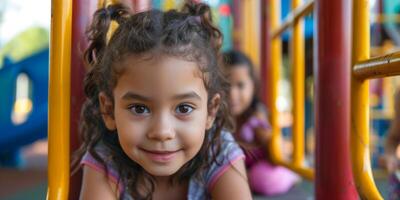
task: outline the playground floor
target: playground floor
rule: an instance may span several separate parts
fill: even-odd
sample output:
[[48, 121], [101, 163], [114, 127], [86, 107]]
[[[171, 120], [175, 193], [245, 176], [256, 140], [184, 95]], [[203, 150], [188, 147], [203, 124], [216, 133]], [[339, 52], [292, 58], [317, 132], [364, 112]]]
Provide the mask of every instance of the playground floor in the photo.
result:
[[47, 183], [47, 140], [43, 140], [37, 142], [22, 149], [22, 158], [24, 162], [23, 166], [19, 169], [4, 168], [0, 168], [0, 200], [35, 200], [46, 199]]

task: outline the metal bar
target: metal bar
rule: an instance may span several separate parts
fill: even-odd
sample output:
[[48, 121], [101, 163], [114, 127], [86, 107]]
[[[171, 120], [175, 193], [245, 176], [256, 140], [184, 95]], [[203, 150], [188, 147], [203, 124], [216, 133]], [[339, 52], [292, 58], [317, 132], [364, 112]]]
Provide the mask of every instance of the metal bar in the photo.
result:
[[[271, 41], [271, 52], [270, 67], [268, 68], [267, 77], [268, 84], [267, 86], [270, 93], [268, 96], [268, 106], [270, 113], [270, 120], [272, 131], [271, 138], [270, 153], [272, 161], [276, 163], [282, 160], [280, 148], [281, 144], [281, 132], [280, 127], [278, 123], [279, 113], [277, 107], [278, 83], [281, 71], [281, 63], [282, 55], [281, 38], [276, 39]], [[274, 0], [269, 1], [270, 24], [270, 28], [274, 29], [278, 26], [280, 18], [280, 1]]]
[[[82, 51], [76, 51], [86, 49], [87, 45], [86, 34], [87, 27], [90, 23], [91, 14], [96, 10], [98, 1], [96, 0], [76, 0], [73, 2], [72, 25], [71, 60], [71, 99], [70, 130], [70, 155], [77, 150], [80, 144], [79, 139], [79, 122], [82, 104], [83, 104], [85, 97], [83, 90], [83, 82], [85, 71], [85, 69], [82, 58]], [[78, 173], [73, 174], [70, 178], [69, 197], [70, 200], [80, 199], [79, 198], [81, 187], [82, 174], [79, 170]]]
[[269, 89], [267, 86], [267, 76], [270, 66], [269, 64], [270, 60], [270, 43], [271, 41], [268, 36], [269, 36], [269, 29], [270, 31], [268, 12], [268, 2], [271, 0], [262, 0], [261, 3], [261, 57], [261, 80], [262, 90], [261, 94], [262, 100], [265, 104], [265, 105], [269, 105], [268, 100], [268, 94], [270, 94]]
[[253, 0], [249, 1], [242, 1], [242, 4], [241, 2], [243, 8], [241, 17], [243, 18], [243, 22], [244, 22], [241, 30], [242, 32], [242, 44], [243, 52], [250, 57], [250, 58], [253, 62], [256, 67], [260, 66], [260, 55], [259, 57], [260, 52], [259, 51], [260, 43], [258, 39], [259, 35], [257, 33], [257, 28], [256, 28], [259, 24], [258, 25], [257, 19], [258, 15], [254, 14], [256, 13], [258, 8], [259, 8], [257, 5], [257, 1]]
[[151, 1], [147, 0], [131, 0], [133, 1], [135, 13], [143, 12], [148, 10], [151, 9]]
[[120, 0], [98, 0], [97, 8], [98, 6], [98, 8], [107, 7], [110, 5], [115, 4], [120, 2]]
[[[292, 87], [293, 109], [292, 108], [293, 120], [292, 132], [293, 138], [293, 159], [292, 161], [294, 165], [299, 167], [303, 165], [304, 157], [304, 114], [304, 90], [305, 68], [305, 55], [304, 34], [303, 29], [304, 23], [303, 19], [300, 18], [294, 22], [293, 33], [291, 39], [291, 49], [292, 83]], [[301, 0], [292, 0], [292, 8], [294, 9], [301, 4]]]
[[370, 21], [374, 23], [388, 23], [386, 22], [393, 23], [400, 23], [400, 15], [395, 15], [379, 14], [371, 14], [371, 17]]
[[[312, 169], [306, 168], [302, 166], [302, 160], [300, 156], [294, 159], [295, 162], [285, 162], [282, 158], [280, 146], [281, 146], [281, 131], [278, 122], [279, 113], [276, 106], [277, 104], [277, 100], [278, 90], [277, 92], [278, 83], [281, 71], [281, 60], [282, 58], [281, 39], [277, 38], [270, 41], [270, 56], [270, 64], [266, 71], [267, 71], [267, 104], [270, 111], [270, 117], [272, 132], [271, 145], [269, 146], [271, 158], [274, 163], [285, 166], [290, 169], [296, 172], [302, 176], [310, 180], [314, 179], [314, 173]], [[269, 14], [270, 24], [270, 29], [273, 29], [278, 26], [280, 17], [280, 6], [279, 1], [273, 0], [269, 1], [270, 16]], [[295, 59], [302, 63], [301, 59], [304, 59], [304, 55], [303, 58]], [[297, 148], [301, 147], [301, 145], [297, 145]], [[300, 140], [296, 139], [297, 143]]]
[[[357, 78], [362, 80], [382, 77], [386, 77], [391, 76], [400, 75], [400, 52], [396, 52], [394, 53], [369, 59], [364, 61], [359, 62], [353, 66], [353, 75]], [[360, 50], [355, 50], [354, 54], [355, 52]]]
[[383, 79], [383, 95], [386, 97], [390, 97], [388, 98], [384, 98], [383, 107], [385, 109], [381, 110], [386, 114], [393, 117], [395, 116], [395, 103], [394, 98], [390, 98], [391, 96], [395, 96], [396, 86], [393, 82], [392, 83], [393, 79], [387, 78], [385, 79]]
[[48, 137], [49, 141], [48, 152], [48, 188], [47, 199], [56, 200], [64, 200], [68, 198], [70, 172], [69, 167], [69, 144], [70, 122], [70, 80], [71, 36], [72, 0], [52, 0], [52, 12], [50, 56], [49, 104], [49, 130]]
[[[372, 177], [369, 144], [370, 144], [369, 137], [369, 80], [361, 79], [353, 75], [351, 79], [351, 136], [350, 134], [352, 168], [354, 177], [355, 184], [361, 199], [383, 199], [376, 186]], [[353, 65], [363, 60], [367, 60], [369, 57], [370, 51], [369, 8], [369, 2], [362, 0], [353, 0], [353, 12], [352, 59], [352, 63]]]
[[280, 36], [284, 31], [294, 24], [294, 22], [308, 14], [312, 12], [313, 10], [314, 4], [314, 0], [310, 0], [307, 2], [295, 9], [290, 13], [288, 15], [283, 23], [279, 26], [278, 26], [272, 30], [274, 30], [271, 35], [272, 38], [276, 38]]
[[348, 69], [351, 64], [351, 54], [350, 50], [351, 44], [351, 11], [352, 1], [344, 0], [317, 0], [315, 7], [315, 16], [318, 20], [316, 26], [318, 27], [316, 35], [317, 40], [316, 45], [316, 60], [314, 72], [315, 80], [315, 122], [316, 144], [316, 179], [315, 184], [316, 188], [316, 192], [315, 196], [317, 200], [333, 199], [338, 200], [354, 200], [358, 199], [357, 193], [352, 176], [350, 157], [350, 146], [349, 142], [350, 132], [350, 81], [351, 71]]
[[233, 2], [233, 36], [234, 48], [237, 49], [243, 49], [240, 47], [244, 46], [241, 44], [242, 32], [242, 30], [241, 32], [243, 26], [242, 19], [242, 4], [243, 4], [241, 0], [232, 0]]

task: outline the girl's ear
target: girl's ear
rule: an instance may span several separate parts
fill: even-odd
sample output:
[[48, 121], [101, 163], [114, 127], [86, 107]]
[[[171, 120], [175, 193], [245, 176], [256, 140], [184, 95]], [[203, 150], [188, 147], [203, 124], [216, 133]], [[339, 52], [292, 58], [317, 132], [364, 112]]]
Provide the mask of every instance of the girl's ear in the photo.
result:
[[113, 114], [113, 104], [111, 100], [104, 92], [100, 92], [98, 97], [99, 99], [100, 107], [100, 111], [104, 122], [107, 128], [111, 131], [115, 130], [116, 128], [115, 120]]
[[206, 124], [206, 129], [209, 130], [212, 126], [216, 117], [219, 107], [221, 99], [220, 95], [218, 93], [214, 95], [214, 96], [211, 100], [210, 105], [208, 107], [208, 114]]

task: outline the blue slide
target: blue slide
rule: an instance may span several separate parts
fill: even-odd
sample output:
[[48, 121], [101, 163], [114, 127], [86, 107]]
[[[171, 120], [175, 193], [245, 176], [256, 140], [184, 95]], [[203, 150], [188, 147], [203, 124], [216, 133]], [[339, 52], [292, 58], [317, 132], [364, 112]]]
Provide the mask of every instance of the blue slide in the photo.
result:
[[[19, 166], [21, 163], [18, 157], [20, 147], [30, 144], [39, 139], [47, 137], [48, 99], [49, 60], [49, 50], [46, 49], [16, 63], [13, 63], [8, 60], [5, 60], [3, 68], [0, 69], [0, 166]], [[32, 93], [31, 96], [33, 108], [24, 124], [14, 125], [11, 119], [11, 115], [16, 96], [16, 80], [19, 74], [24, 73], [30, 78], [32, 85], [31, 89]]]

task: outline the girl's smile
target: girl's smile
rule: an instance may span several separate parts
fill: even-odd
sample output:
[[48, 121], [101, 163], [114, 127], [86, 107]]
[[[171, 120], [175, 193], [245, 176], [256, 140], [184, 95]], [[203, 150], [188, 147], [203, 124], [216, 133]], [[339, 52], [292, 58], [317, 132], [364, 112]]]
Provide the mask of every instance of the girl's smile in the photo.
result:
[[180, 153], [181, 150], [171, 151], [164, 151], [152, 150], [148, 150], [140, 148], [150, 159], [156, 162], [162, 163], [166, 163], [172, 161], [176, 154]]

